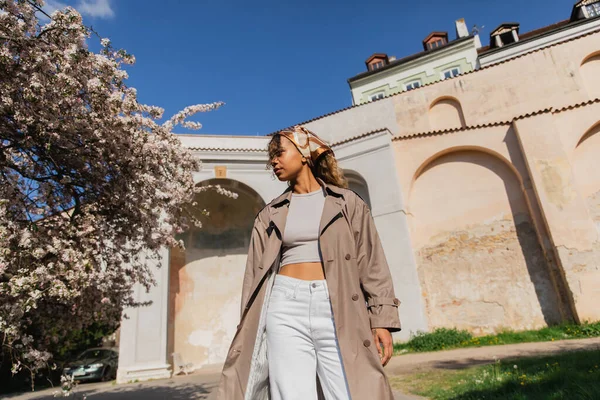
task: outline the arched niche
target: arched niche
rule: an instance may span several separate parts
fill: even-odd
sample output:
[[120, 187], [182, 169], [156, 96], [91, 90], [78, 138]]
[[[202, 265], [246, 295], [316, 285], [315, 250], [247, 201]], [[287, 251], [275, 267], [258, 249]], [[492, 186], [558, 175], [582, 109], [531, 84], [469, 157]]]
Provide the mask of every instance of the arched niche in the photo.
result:
[[542, 251], [519, 178], [515, 171], [506, 161], [486, 152], [467, 149], [461, 149], [443, 153], [424, 164], [415, 178], [410, 196], [411, 230], [417, 260], [419, 277], [431, 327], [455, 327], [479, 334], [495, 332], [508, 327], [512, 329], [533, 329], [561, 321], [559, 300]]
[[212, 189], [195, 194], [196, 205], [188, 205], [192, 212], [198, 217], [202, 224], [201, 228], [193, 227], [180, 235], [186, 246], [186, 250], [172, 249], [170, 253], [170, 273], [169, 354], [176, 352], [182, 355], [186, 363], [192, 363], [197, 368], [205, 365], [223, 362], [239, 321], [239, 314], [241, 290], [251, 232], [254, 220], [257, 214], [265, 205], [264, 201], [254, 189], [240, 182], [229, 179], [213, 179], [199, 184], [200, 186], [217, 185], [238, 195], [236, 199], [225, 196]]
[[594, 221], [600, 235], [600, 172], [600, 161], [599, 157], [600, 151], [600, 122], [591, 128], [583, 135], [574, 151], [573, 164], [573, 172], [580, 192], [587, 204], [590, 215]]
[[364, 200], [367, 205], [371, 208], [371, 203], [369, 190], [368, 185], [365, 179], [358, 172], [351, 170], [344, 170], [344, 175], [348, 181], [349, 188], [355, 192]]
[[432, 130], [440, 130], [465, 127], [466, 125], [463, 110], [460, 101], [453, 97], [446, 96], [436, 99], [431, 105], [429, 111], [429, 119]]
[[582, 62], [580, 67], [580, 71], [585, 88], [591, 99], [600, 98], [600, 52], [596, 52], [586, 57]]

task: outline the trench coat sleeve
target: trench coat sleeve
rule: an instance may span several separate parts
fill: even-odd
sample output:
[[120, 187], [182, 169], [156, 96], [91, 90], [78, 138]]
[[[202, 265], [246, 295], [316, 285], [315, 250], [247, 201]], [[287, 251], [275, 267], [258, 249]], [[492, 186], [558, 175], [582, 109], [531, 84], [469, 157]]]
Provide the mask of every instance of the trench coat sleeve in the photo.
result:
[[392, 279], [389, 268], [371, 212], [364, 201], [357, 199], [356, 210], [354, 219], [357, 225], [356, 239], [357, 255], [357, 261], [361, 286], [367, 302], [371, 328], [386, 328], [392, 332], [399, 331], [401, 328], [398, 311], [399, 301], [395, 296]]
[[252, 230], [246, 265], [243, 282], [240, 311], [240, 318], [243, 316], [244, 309], [250, 295], [251, 295], [250, 291], [253, 285], [254, 275], [254, 271], [256, 267], [261, 260], [265, 246], [265, 227], [260, 214], [255, 219]]

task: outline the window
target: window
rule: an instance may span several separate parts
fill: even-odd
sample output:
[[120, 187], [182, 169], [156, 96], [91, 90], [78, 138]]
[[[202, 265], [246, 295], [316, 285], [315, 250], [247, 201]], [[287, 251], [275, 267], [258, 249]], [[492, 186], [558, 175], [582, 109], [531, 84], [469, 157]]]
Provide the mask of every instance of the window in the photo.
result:
[[433, 42], [428, 43], [429, 50], [430, 49], [434, 49], [438, 47], [440, 47], [444, 45], [444, 41], [443, 39], [439, 39]]
[[370, 96], [370, 101], [372, 101], [376, 100], [381, 99], [385, 96], [384, 92], [379, 92]]
[[384, 62], [382, 61], [377, 61], [377, 62], [370, 64], [371, 70], [375, 70], [380, 68], [384, 66]]
[[105, 358], [111, 356], [112, 356], [112, 351], [108, 350], [100, 349], [90, 349], [92, 350], [87, 350], [78, 356], [78, 360], [91, 359], [98, 359]]
[[516, 40], [516, 31], [508, 31], [510, 32], [506, 32], [499, 35], [502, 43], [502, 45], [507, 45], [515, 42]]
[[460, 73], [460, 69], [459, 67], [456, 67], [452, 68], [443, 72], [443, 79], [447, 79], [455, 77], [459, 75]]
[[420, 87], [421, 85], [421, 84], [420, 80], [418, 80], [405, 84], [405, 90], [412, 90]]
[[589, 18], [595, 17], [600, 15], [600, 2], [597, 2], [586, 6], [588, 17]]

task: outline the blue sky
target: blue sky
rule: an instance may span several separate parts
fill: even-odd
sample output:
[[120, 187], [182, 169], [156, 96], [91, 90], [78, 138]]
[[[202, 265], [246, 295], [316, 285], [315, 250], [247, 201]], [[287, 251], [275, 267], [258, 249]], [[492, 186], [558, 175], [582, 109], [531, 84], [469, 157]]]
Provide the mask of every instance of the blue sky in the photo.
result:
[[[455, 36], [454, 20], [464, 17], [468, 26], [485, 26], [481, 33], [483, 45], [488, 44], [490, 31], [503, 22], [519, 22], [524, 32], [569, 18], [574, 0], [430, 1], [375, 0], [367, 1], [344, 0], [264, 1], [219, 0], [214, 1], [100, 0], [62, 0], [63, 4], [52, 0], [48, 6], [72, 5], [84, 13], [84, 22], [112, 41], [114, 47], [125, 49], [136, 56], [137, 64], [129, 70], [129, 85], [137, 88], [140, 101], [165, 108], [166, 117], [191, 104], [223, 101], [227, 104], [221, 109], [192, 118], [204, 124], [198, 134], [262, 135], [351, 105], [351, 97], [347, 79], [365, 70], [364, 60], [374, 52], [383, 52], [399, 58], [422, 50], [421, 40], [432, 31], [448, 31], [452, 40]], [[186, 129], [176, 128], [176, 132], [185, 133]]]

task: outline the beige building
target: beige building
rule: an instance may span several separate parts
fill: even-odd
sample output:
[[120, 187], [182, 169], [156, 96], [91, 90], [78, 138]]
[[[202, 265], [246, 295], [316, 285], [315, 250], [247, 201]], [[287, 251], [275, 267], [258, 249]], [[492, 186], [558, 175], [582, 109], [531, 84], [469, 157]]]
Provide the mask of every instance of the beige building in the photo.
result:
[[[480, 59], [494, 55], [498, 60], [471, 72], [335, 112], [303, 123], [332, 143], [338, 158], [351, 179], [351, 187], [368, 200], [389, 261], [400, 306], [403, 329], [395, 339], [407, 339], [413, 332], [441, 327], [458, 327], [481, 335], [503, 329], [532, 329], [563, 321], [600, 320], [600, 17], [585, 15], [580, 7], [598, 6], [598, 2], [578, 2], [570, 20], [529, 35], [516, 32], [518, 40], [508, 43], [515, 26], [500, 26], [500, 46], [481, 49]], [[139, 289], [138, 300], [153, 300], [152, 306], [128, 311], [122, 325], [119, 381], [170, 375], [173, 351], [197, 368], [222, 363], [238, 324], [240, 291], [250, 227], [256, 212], [285, 188], [265, 170], [266, 137], [181, 136], [182, 140], [204, 163], [196, 178], [199, 184], [218, 183], [240, 194], [237, 200], [225, 199], [212, 192], [201, 195], [198, 202], [210, 211], [203, 229], [186, 233], [184, 238], [188, 246], [186, 252], [165, 251], [161, 269], [157, 269], [157, 285], [149, 294]]]

